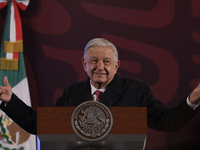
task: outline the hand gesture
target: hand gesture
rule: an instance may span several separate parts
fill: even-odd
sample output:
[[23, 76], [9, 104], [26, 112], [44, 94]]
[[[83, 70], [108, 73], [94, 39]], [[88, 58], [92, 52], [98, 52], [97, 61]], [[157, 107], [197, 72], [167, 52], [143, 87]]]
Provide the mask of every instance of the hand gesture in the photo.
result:
[[12, 94], [12, 89], [10, 85], [6, 76], [4, 78], [4, 82], [5, 86], [3, 87], [4, 86], [0, 86], [0, 100], [4, 102], [9, 102], [11, 98]]
[[199, 104], [200, 102], [200, 82], [197, 87], [193, 90], [190, 96], [190, 99], [189, 99], [192, 104]]

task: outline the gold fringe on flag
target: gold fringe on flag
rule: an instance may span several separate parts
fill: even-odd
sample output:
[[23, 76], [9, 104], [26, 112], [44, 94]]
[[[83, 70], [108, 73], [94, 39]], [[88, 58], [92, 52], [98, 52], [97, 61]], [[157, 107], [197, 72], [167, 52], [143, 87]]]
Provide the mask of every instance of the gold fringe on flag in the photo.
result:
[[4, 41], [4, 52], [7, 53], [18, 53], [23, 51], [23, 40], [19, 40], [21, 41], [10, 42], [8, 41]]
[[0, 66], [1, 68], [0, 69], [3, 70], [12, 70], [16, 71], [19, 70], [18, 65], [19, 59], [12, 59], [0, 58], [1, 65]]

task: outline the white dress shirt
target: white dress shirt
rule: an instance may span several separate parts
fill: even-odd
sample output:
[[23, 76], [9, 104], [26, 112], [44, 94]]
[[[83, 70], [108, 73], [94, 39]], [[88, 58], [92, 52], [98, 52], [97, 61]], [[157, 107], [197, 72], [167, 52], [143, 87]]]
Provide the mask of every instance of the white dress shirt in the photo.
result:
[[106, 86], [101, 89], [99, 89], [95, 88], [90, 82], [91, 88], [91, 93], [93, 97], [93, 100], [96, 101], [96, 96], [95, 91], [98, 90], [102, 92], [103, 94], [105, 92], [106, 88]]
[[187, 104], [194, 110], [200, 105], [198, 104], [192, 104], [189, 100], [190, 95], [189, 97], [188, 95], [187, 100]]

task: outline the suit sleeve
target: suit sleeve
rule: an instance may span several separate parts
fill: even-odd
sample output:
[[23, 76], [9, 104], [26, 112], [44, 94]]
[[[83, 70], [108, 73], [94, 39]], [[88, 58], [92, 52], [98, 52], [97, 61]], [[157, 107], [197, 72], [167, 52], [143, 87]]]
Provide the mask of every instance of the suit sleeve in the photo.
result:
[[195, 116], [199, 110], [199, 109], [194, 110], [189, 106], [188, 105], [186, 101], [186, 98], [184, 99], [178, 104], [173, 107], [169, 108], [167, 107], [160, 101], [155, 98], [150, 87], [147, 85], [143, 85], [143, 89], [142, 97], [141, 105], [147, 107], [147, 122], [149, 127], [156, 130], [163, 131], [172, 131], [177, 130], [181, 128], [193, 118], [193, 116]]
[[14, 94], [13, 94], [10, 101], [9, 102], [6, 106], [4, 102], [1, 103], [0, 108], [3, 111], [15, 122], [22, 128], [26, 131], [32, 134], [37, 134], [37, 114], [32, 108], [28, 106], [22, 101]]

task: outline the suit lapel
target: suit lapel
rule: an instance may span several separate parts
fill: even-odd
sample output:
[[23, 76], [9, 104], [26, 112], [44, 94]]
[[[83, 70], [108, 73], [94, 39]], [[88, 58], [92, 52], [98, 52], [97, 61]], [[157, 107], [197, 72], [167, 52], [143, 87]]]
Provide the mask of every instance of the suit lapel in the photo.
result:
[[[107, 106], [114, 106], [115, 104], [119, 99], [123, 93], [123, 78], [117, 73], [114, 77], [112, 81], [108, 84], [106, 90], [103, 94], [100, 100], [100, 102], [106, 105]], [[92, 100], [91, 89], [90, 82], [90, 78], [87, 79], [87, 80], [83, 82], [83, 83], [77, 90], [75, 98], [76, 106], [77, 106], [86, 101]]]
[[100, 100], [100, 102], [101, 102], [107, 106], [114, 106], [115, 104], [119, 99], [123, 93], [123, 78], [118, 74], [116, 74], [112, 81], [108, 84], [106, 90], [103, 94]]
[[90, 82], [90, 78], [89, 78], [85, 81], [84, 81], [82, 85], [78, 88], [76, 93], [75, 100], [77, 106], [86, 101], [92, 100], [91, 99], [91, 89]]

